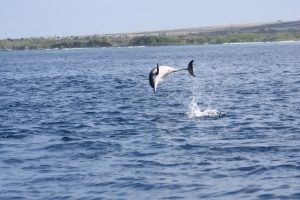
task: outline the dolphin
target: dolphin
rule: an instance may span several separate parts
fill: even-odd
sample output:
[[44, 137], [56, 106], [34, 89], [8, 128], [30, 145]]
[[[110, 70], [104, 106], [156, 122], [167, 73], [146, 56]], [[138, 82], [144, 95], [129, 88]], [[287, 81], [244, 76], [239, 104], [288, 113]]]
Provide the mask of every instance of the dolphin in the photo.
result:
[[174, 73], [180, 71], [187, 70], [191, 76], [195, 77], [193, 70], [193, 64], [194, 60], [191, 60], [189, 63], [187, 68], [181, 69], [176, 69], [170, 66], [159, 66], [157, 62], [157, 66], [152, 69], [149, 74], [149, 83], [150, 85], [153, 89], [154, 93], [156, 93], [156, 89], [160, 80], [169, 74]]

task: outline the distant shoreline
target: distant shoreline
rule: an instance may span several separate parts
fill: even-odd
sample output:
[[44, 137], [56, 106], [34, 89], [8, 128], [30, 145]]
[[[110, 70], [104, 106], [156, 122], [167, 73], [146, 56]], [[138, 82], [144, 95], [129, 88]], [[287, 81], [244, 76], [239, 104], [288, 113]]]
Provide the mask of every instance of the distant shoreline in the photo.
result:
[[110, 48], [141, 48], [152, 47], [156, 47], [175, 46], [184, 46], [203, 45], [238, 45], [255, 44], [259, 44], [278, 43], [300, 43], [300, 40], [283, 40], [281, 41], [271, 41], [253, 42], [241, 42], [223, 43], [216, 43], [212, 44], [208, 43], [200, 44], [176, 44], [158, 45], [140, 46], [120, 46], [102, 47], [95, 47], [77, 48], [66, 48], [58, 49], [60, 48], [52, 49], [35, 49], [38, 50], [80, 50], [84, 49], [103, 48], [103, 49]]
[[161, 31], [135, 33], [119, 34], [94, 35], [90, 36], [49, 37], [30, 38], [10, 39], [0, 40], [0, 50], [34, 50], [57, 49], [84, 48], [113, 47], [147, 46], [185, 45], [220, 44], [248, 43], [255, 42], [268, 42], [291, 41], [300, 41], [300, 21], [292, 21], [290, 22], [280, 22], [261, 24], [230, 25], [224, 26], [208, 27], [185, 29], [181, 29]]
[[60, 50], [66, 50], [64, 51], [71, 50], [77, 50], [103, 48], [103, 49], [108, 48], [136, 48], [155, 47], [174, 46], [182, 46], [205, 45], [238, 45], [255, 44], [259, 44], [278, 43], [300, 43], [300, 40], [285, 40], [281, 41], [271, 41], [253, 42], [241, 42], [223, 43], [215, 43], [193, 44], [169, 44], [159, 45], [139, 46], [119, 46], [101, 47], [94, 47], [72, 48], [73, 47], [67, 48], [57, 48], [39, 49], [0, 49], [0, 51], [41, 51]]

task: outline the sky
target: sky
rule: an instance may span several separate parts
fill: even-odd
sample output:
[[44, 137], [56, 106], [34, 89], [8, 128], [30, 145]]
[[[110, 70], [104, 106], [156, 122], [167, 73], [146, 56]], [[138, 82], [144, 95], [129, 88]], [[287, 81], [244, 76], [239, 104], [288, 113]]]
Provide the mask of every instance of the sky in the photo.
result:
[[285, 21], [300, 20], [300, 0], [0, 0], [0, 39], [10, 38], [60, 36], [101, 34], [120, 33], [163, 30], [181, 28], [188, 28], [208, 26], [248, 23], [273, 22], [280, 20]]

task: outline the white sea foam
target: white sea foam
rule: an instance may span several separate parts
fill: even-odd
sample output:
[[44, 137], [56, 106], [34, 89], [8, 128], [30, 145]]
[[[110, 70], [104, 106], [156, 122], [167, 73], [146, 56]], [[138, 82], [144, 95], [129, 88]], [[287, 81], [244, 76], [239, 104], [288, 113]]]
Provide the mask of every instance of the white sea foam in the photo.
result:
[[223, 43], [221, 44], [228, 45], [242, 45], [257, 44], [266, 44], [270, 43], [274, 44], [279, 43], [299, 43], [300, 41], [294, 40], [288, 40], [286, 41], [277, 41], [269, 42], [271, 41], [262, 42], [264, 41], [258, 42], [237, 42], [227, 43]]
[[127, 48], [144, 48], [146, 46], [127, 46]]
[[87, 49], [89, 48], [63, 48], [61, 50], [67, 51], [76, 50]]

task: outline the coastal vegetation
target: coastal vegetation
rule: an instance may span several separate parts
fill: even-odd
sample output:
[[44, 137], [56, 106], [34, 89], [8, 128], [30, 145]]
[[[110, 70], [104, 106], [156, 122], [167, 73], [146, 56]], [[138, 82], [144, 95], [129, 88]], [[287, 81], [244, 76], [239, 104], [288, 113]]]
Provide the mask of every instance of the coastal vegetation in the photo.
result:
[[195, 35], [173, 36], [140, 36], [132, 38], [129, 42], [129, 45], [135, 46], [139, 46], [141, 45], [145, 46], [158, 45], [185, 44], [213, 44], [230, 43], [253, 42], [270, 42], [279, 41], [296, 40], [300, 40], [300, 32], [295, 33], [287, 32], [281, 32], [279, 33], [238, 33], [202, 34]]
[[7, 38], [7, 39], [0, 40], [0, 50], [20, 50], [43, 49], [81, 48], [107, 47], [128, 46], [145, 46], [168, 45], [197, 44], [212, 44], [231, 43], [254, 42], [290, 41], [291, 40], [296, 41], [300, 40], [300, 21], [295, 22], [279, 23], [248, 27], [240, 27], [234, 26], [226, 27], [221, 29], [217, 27], [208, 31], [195, 31], [195, 29], [189, 29], [181, 30], [177, 32], [173, 31], [166, 31], [125, 34], [98, 35], [88, 36], [50, 37], [38, 37], [14, 39]]

